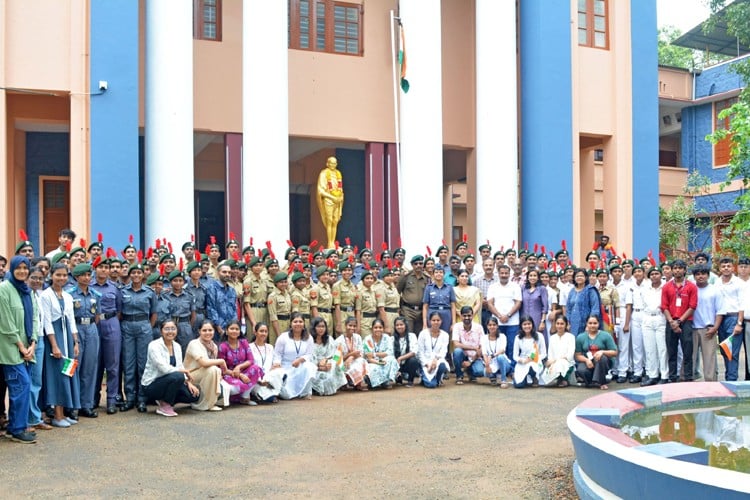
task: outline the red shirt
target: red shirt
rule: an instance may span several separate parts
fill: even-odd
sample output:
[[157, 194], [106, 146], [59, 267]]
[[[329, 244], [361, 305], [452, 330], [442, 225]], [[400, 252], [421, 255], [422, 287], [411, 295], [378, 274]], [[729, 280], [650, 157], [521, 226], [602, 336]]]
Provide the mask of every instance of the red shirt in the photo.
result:
[[[688, 308], [693, 309], [693, 312], [697, 307], [698, 293], [697, 286], [690, 281], [684, 280], [681, 286], [677, 286], [674, 280], [671, 280], [663, 286], [662, 291], [661, 307], [662, 311], [669, 311], [672, 319], [679, 319]], [[692, 320], [693, 317], [692, 312], [686, 320]]]

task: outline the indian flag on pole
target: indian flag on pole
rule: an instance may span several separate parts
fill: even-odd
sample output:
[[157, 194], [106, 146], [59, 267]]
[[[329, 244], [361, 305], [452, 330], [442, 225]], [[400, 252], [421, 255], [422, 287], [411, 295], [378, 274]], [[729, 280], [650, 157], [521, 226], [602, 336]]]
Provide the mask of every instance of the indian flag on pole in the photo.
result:
[[405, 42], [404, 31], [403, 26], [399, 24], [399, 40], [398, 61], [400, 68], [400, 85], [403, 92], [406, 93], [409, 91], [410, 85], [406, 78], [407, 60], [405, 48]]
[[64, 357], [61, 372], [66, 375], [72, 378], [78, 365], [78, 360], [72, 358]]

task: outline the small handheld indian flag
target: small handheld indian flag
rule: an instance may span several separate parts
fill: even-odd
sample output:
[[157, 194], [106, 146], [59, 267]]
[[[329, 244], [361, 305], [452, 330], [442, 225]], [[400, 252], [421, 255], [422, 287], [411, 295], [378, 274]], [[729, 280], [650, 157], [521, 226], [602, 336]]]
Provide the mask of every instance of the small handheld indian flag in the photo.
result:
[[63, 357], [63, 362], [61, 372], [65, 375], [72, 377], [74, 375], [78, 365], [78, 360], [73, 358]]
[[719, 349], [729, 361], [733, 361], [732, 348], [734, 335], [730, 335], [730, 336], [719, 344]]
[[364, 351], [370, 353], [375, 351], [374, 343], [372, 339], [372, 337], [369, 337], [365, 340], [364, 345]]
[[343, 355], [341, 346], [338, 346], [333, 356], [334, 366], [336, 369], [343, 370]]

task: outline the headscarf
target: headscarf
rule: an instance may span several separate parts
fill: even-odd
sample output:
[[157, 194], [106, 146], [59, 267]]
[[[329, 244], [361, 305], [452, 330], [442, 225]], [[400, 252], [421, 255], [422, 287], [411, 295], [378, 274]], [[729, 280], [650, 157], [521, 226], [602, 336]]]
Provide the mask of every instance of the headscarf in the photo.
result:
[[32, 291], [26, 282], [17, 280], [14, 275], [15, 269], [23, 263], [30, 270], [31, 266], [30, 261], [26, 256], [16, 255], [10, 261], [8, 276], [7, 280], [14, 286], [20, 297], [24, 311], [24, 328], [27, 340], [30, 344], [33, 334], [33, 305], [31, 295]]

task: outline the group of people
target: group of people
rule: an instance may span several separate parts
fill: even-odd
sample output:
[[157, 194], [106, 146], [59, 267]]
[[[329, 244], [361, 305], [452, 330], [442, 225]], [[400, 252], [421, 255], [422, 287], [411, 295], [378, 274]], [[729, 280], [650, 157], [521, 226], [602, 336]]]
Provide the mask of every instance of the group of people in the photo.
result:
[[[23, 233], [9, 264], [0, 256], [0, 363], [3, 367], [2, 414], [8, 437], [21, 443], [35, 442], [36, 430], [77, 425], [79, 417], [96, 418], [106, 376], [106, 413], [146, 409], [153, 402], [159, 415], [175, 417], [178, 402], [197, 410], [218, 411], [229, 404], [267, 404], [286, 399], [333, 395], [340, 390], [365, 391], [397, 385], [439, 387], [454, 373], [458, 386], [484, 377], [500, 388], [579, 385], [606, 389], [611, 379], [644, 385], [696, 379], [699, 363], [705, 380], [717, 380], [716, 351], [720, 340], [727, 367], [726, 380], [736, 380], [741, 345], [749, 339], [743, 314], [750, 290], [744, 285], [750, 275], [750, 260], [740, 259], [736, 275], [732, 258], [720, 259], [720, 276], [711, 275], [706, 254], [695, 256], [694, 283], [686, 279], [687, 263], [679, 260], [657, 264], [651, 255], [637, 262], [618, 256], [604, 236], [578, 268], [571, 264], [564, 240], [556, 253], [542, 247], [493, 250], [488, 241], [471, 254], [465, 237], [451, 252], [445, 244], [405, 261], [405, 249], [375, 251], [346, 244], [332, 249], [288, 243], [282, 266], [271, 247], [241, 246], [231, 233], [223, 249], [212, 239], [201, 255], [192, 239], [181, 246], [182, 255], [177, 258], [169, 242], [157, 240], [144, 254], [131, 241], [119, 252], [105, 246], [101, 234], [89, 245], [67, 228], [59, 233], [59, 247], [45, 256], [36, 256], [32, 242]], [[9, 400], [6, 417], [6, 386]]]

